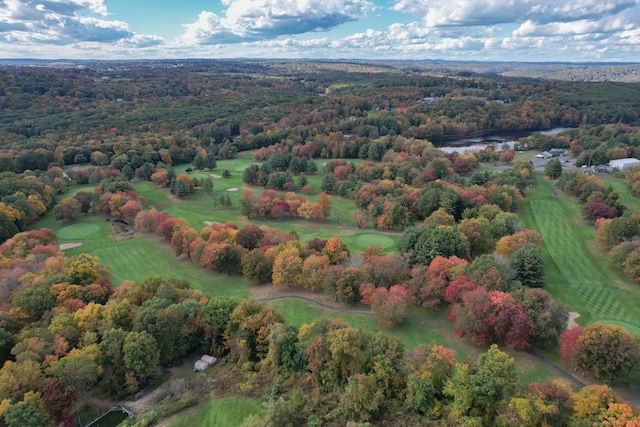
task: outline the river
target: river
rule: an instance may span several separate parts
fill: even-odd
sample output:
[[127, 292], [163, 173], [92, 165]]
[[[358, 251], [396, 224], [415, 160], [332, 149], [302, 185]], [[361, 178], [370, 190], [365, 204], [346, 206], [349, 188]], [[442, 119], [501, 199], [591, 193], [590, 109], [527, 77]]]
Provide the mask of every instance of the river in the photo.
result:
[[496, 132], [480, 137], [449, 141], [444, 145], [436, 147], [447, 153], [457, 152], [461, 153], [466, 151], [475, 150], [484, 150], [488, 145], [496, 143], [496, 151], [501, 151], [505, 143], [512, 149], [518, 139], [528, 136], [534, 133], [538, 132], [544, 135], [551, 135], [558, 134], [567, 128], [559, 127], [543, 131], [524, 131], [502, 132]]

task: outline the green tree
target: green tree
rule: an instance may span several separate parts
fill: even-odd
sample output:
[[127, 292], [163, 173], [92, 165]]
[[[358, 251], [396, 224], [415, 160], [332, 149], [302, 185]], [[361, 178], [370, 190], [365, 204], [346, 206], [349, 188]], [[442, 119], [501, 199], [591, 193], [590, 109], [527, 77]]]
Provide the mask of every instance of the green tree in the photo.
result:
[[194, 168], [197, 170], [201, 170], [204, 169], [205, 165], [205, 161], [203, 156], [201, 155], [196, 155], [192, 163]]
[[361, 422], [365, 422], [376, 416], [379, 410], [383, 407], [385, 400], [383, 389], [378, 386], [376, 379], [373, 375], [357, 374], [349, 377], [340, 401], [339, 408], [344, 420]]
[[509, 259], [511, 267], [515, 270], [517, 279], [520, 280], [521, 284], [527, 287], [534, 288], [544, 287], [544, 268], [542, 256], [538, 248], [534, 245], [528, 245], [526, 247], [516, 250]]
[[246, 216], [249, 220], [255, 213], [254, 204], [252, 200], [248, 198], [241, 197], [240, 202], [240, 214]]
[[97, 382], [99, 373], [98, 368], [91, 357], [83, 351], [79, 351], [75, 350], [52, 365], [49, 372], [58, 378], [63, 385], [72, 387], [76, 391], [82, 390], [83, 398], [85, 405], [87, 404], [86, 395], [86, 390], [91, 386]]
[[321, 182], [321, 190], [326, 193], [330, 194], [334, 192], [335, 192], [336, 186], [336, 182], [335, 178], [332, 173], [329, 173], [325, 174]]
[[152, 335], [145, 331], [139, 332], [131, 332], [126, 336], [123, 346], [123, 360], [125, 368], [129, 371], [132, 371], [141, 385], [145, 385], [149, 376], [155, 372], [159, 368], [160, 353], [156, 340]]
[[254, 249], [242, 258], [242, 272], [244, 277], [252, 284], [257, 284], [261, 282], [266, 282], [270, 280], [272, 276], [272, 264], [262, 251], [258, 249]]
[[481, 416], [489, 426], [497, 411], [498, 406], [512, 397], [515, 392], [519, 380], [514, 358], [499, 350], [498, 345], [493, 344], [488, 351], [480, 355], [477, 360], [469, 364], [460, 364], [455, 367], [453, 375], [445, 384], [444, 393], [454, 399], [451, 405], [451, 414], [455, 419], [467, 416]]
[[188, 185], [184, 180], [176, 180], [172, 181], [171, 189], [171, 193], [180, 198], [183, 198], [187, 196], [190, 192]]
[[44, 408], [44, 403], [39, 393], [30, 392], [25, 395], [24, 399], [16, 404], [9, 406], [5, 415], [5, 419], [7, 427], [23, 427], [27, 426], [32, 427], [46, 427], [51, 425]]
[[460, 233], [456, 227], [452, 227], [429, 225], [425, 225], [421, 231], [413, 249], [412, 261], [424, 264], [429, 265], [433, 259], [439, 256], [447, 258], [454, 255], [465, 260], [467, 256], [467, 247]]
[[212, 180], [208, 177], [204, 178], [203, 177], [203, 182], [202, 187], [206, 195], [210, 196], [213, 193], [214, 187]]
[[211, 153], [207, 153], [204, 158], [204, 167], [210, 170], [212, 170], [216, 168], [217, 164], [216, 160], [215, 155]]
[[629, 240], [638, 234], [638, 223], [634, 218], [623, 216], [603, 221], [599, 226], [596, 233], [596, 241], [601, 245], [609, 249], [621, 243], [626, 240]]
[[200, 310], [200, 324], [203, 329], [205, 338], [209, 343], [211, 353], [217, 356], [223, 356], [225, 351], [224, 338], [224, 333], [230, 318], [231, 314], [238, 305], [238, 301], [232, 298], [218, 296], [210, 299]]
[[55, 304], [55, 298], [46, 288], [40, 287], [27, 286], [12, 296], [11, 302], [13, 307], [18, 307], [33, 320], [39, 320], [45, 312], [52, 309]]
[[544, 169], [544, 175], [552, 179], [557, 179], [561, 176], [563, 171], [561, 161], [557, 158], [552, 158], [546, 165]]

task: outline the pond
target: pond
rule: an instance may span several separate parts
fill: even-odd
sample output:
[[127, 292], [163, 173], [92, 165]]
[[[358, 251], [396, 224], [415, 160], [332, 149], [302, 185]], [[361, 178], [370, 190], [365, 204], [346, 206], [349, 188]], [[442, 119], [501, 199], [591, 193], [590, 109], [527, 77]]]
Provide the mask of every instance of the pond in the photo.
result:
[[512, 148], [518, 139], [529, 136], [534, 133], [538, 132], [544, 135], [551, 135], [558, 134], [567, 128], [559, 127], [543, 131], [528, 131], [506, 132], [496, 132], [481, 137], [471, 138], [449, 141], [440, 146], [437, 146], [438, 149], [447, 153], [458, 152], [460, 153], [471, 150], [481, 150], [485, 149], [487, 145], [496, 143], [496, 151], [501, 151], [504, 144]]
[[119, 407], [114, 407], [110, 411], [87, 426], [88, 427], [115, 427], [117, 426], [128, 417], [131, 416], [130, 413], [123, 408]]

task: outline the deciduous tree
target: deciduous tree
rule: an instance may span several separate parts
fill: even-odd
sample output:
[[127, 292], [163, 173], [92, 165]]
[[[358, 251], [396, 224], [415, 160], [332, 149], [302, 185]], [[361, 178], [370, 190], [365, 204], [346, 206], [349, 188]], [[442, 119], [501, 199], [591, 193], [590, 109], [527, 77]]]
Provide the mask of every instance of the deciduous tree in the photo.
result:
[[577, 341], [573, 354], [577, 369], [592, 372], [596, 378], [611, 381], [630, 371], [637, 363], [640, 357], [640, 353], [637, 337], [632, 336], [627, 330], [619, 326], [600, 323], [595, 323], [585, 326]]
[[128, 333], [124, 340], [123, 349], [123, 361], [126, 369], [133, 372], [139, 383], [144, 386], [149, 376], [155, 372], [159, 366], [160, 354], [156, 340], [152, 335], [145, 331]]
[[272, 279], [275, 287], [290, 287], [299, 285], [299, 277], [302, 271], [303, 262], [300, 256], [297, 248], [293, 247], [284, 250], [277, 255], [273, 264], [273, 272]]
[[336, 237], [332, 237], [328, 239], [324, 249], [323, 254], [327, 256], [329, 260], [330, 264], [335, 265], [341, 264], [347, 261], [350, 255], [347, 247], [340, 238]]

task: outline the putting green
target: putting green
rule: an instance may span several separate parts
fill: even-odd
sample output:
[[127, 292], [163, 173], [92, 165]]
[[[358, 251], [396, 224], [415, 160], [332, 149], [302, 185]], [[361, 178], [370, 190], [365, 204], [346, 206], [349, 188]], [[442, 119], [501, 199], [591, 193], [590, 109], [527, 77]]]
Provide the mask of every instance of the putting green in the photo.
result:
[[361, 234], [356, 238], [355, 243], [359, 248], [366, 248], [370, 246], [376, 245], [380, 245], [384, 249], [391, 249], [395, 247], [395, 243], [393, 239], [389, 237], [378, 234], [368, 233], [366, 234]]
[[75, 223], [77, 224], [72, 224], [63, 228], [57, 232], [57, 235], [60, 240], [77, 240], [86, 239], [90, 237], [98, 232], [100, 228], [98, 225], [90, 223]]

